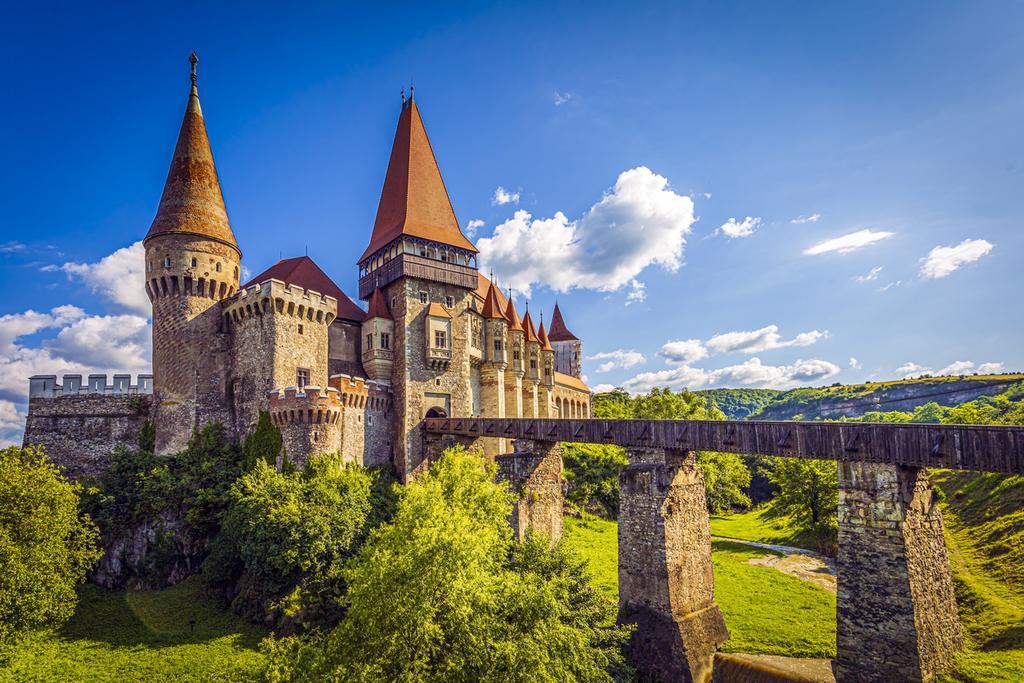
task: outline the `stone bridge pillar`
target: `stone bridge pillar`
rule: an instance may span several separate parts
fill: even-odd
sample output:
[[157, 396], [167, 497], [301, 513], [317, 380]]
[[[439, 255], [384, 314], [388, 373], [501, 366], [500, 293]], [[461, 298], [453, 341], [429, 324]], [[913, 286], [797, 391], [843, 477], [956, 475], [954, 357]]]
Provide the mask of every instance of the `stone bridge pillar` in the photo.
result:
[[660, 449], [629, 449], [629, 465], [621, 471], [619, 480], [621, 497], [618, 532], [619, 622], [638, 625], [630, 642], [631, 657], [641, 675], [657, 681], [710, 681], [714, 652], [729, 637], [723, 617], [715, 601], [710, 532], [703, 477], [691, 452]]
[[423, 434], [423, 458], [420, 462], [408, 475], [415, 475], [425, 472], [432, 462], [438, 461], [447, 448], [460, 445], [469, 450], [483, 451], [481, 438], [452, 434], [437, 434], [427, 433], [424, 429]]
[[884, 464], [839, 462], [839, 526], [837, 568], [837, 655], [834, 668], [838, 681], [932, 681], [964, 644], [957, 611], [949, 563], [944, 541], [942, 515], [924, 469]]
[[514, 453], [496, 457], [499, 481], [508, 481], [511, 489], [517, 496], [510, 519], [516, 538], [522, 541], [528, 529], [548, 535], [553, 543], [561, 539], [563, 531], [563, 513], [564, 491], [563, 466], [559, 442], [524, 440], [514, 440]]

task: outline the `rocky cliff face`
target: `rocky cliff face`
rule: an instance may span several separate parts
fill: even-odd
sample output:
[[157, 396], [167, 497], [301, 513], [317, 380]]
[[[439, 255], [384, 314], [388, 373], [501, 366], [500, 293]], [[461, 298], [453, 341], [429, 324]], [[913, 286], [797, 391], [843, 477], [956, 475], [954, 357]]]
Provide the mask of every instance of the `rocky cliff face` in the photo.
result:
[[110, 537], [104, 539], [104, 554], [94, 570], [93, 581], [106, 588], [128, 588], [138, 590], [158, 589], [175, 584], [188, 576], [197, 572], [206, 553], [205, 544], [192, 541], [185, 532], [180, 518], [175, 513], [163, 512], [155, 518], [119, 530]]

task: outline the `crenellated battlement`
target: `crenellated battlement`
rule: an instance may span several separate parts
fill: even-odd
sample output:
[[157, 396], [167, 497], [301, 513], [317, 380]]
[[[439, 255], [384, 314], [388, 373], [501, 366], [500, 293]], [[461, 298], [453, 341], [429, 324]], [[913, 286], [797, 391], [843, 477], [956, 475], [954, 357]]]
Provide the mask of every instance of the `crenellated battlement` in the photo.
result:
[[227, 322], [237, 324], [251, 319], [275, 315], [287, 316], [314, 323], [330, 325], [337, 316], [337, 300], [332, 296], [286, 283], [275, 278], [243, 288], [231, 296], [224, 304], [223, 316]]
[[223, 279], [216, 279], [212, 277], [193, 277], [187, 273], [180, 276], [173, 274], [163, 274], [157, 277], [150, 278], [144, 285], [151, 302], [156, 302], [159, 298], [196, 297], [220, 301], [230, 297], [236, 293], [235, 286], [230, 282]]
[[307, 425], [336, 424], [340, 420], [343, 408], [342, 402], [337, 388], [329, 387], [322, 391], [319, 386], [307, 386], [301, 391], [296, 387], [289, 387], [282, 390], [278, 389], [268, 391], [268, 410], [274, 423], [279, 426], [292, 425]]
[[90, 374], [84, 383], [82, 374], [64, 374], [61, 383], [57, 383], [57, 375], [33, 375], [29, 381], [29, 398], [56, 398], [72, 396], [99, 395], [113, 396], [122, 395], [149, 395], [153, 393], [153, 374], [138, 374], [136, 384], [131, 384], [131, 374], [113, 374], [112, 384], [107, 384], [107, 374]]
[[359, 377], [355, 377], [345, 374], [335, 374], [330, 377], [329, 386], [336, 389], [341, 395], [343, 404], [348, 408], [362, 410], [372, 410], [384, 412], [390, 409], [392, 395], [389, 385]]

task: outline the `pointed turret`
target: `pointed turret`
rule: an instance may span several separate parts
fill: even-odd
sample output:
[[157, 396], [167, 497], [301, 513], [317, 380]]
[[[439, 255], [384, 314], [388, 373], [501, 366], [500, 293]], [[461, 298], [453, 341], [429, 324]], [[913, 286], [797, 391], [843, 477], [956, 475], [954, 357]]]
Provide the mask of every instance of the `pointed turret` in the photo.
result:
[[492, 283], [487, 292], [482, 309], [481, 314], [484, 318], [491, 319], [505, 319], [506, 317], [503, 311], [496, 292], [496, 289]]
[[369, 303], [368, 310], [366, 314], [366, 318], [379, 318], [387, 320], [394, 320], [389, 310], [382, 290], [377, 288], [371, 296]]
[[475, 253], [476, 249], [461, 231], [429, 140], [416, 102], [411, 98], [403, 103], [385, 180], [369, 245], [360, 258], [360, 262], [402, 235], [423, 239]]
[[527, 310], [522, 322], [525, 334], [525, 340], [528, 342], [539, 343], [540, 341], [528, 309]]
[[187, 234], [213, 239], [240, 251], [230, 225], [207, 133], [197, 90], [195, 66], [198, 60], [193, 52], [192, 59], [191, 86], [185, 113], [157, 212], [145, 240], [149, 241], [155, 236], [167, 234]]
[[505, 316], [509, 323], [509, 328], [510, 332], [524, 332], [524, 328], [513, 303], [510, 292], [508, 299], [508, 304], [505, 311]]
[[547, 332], [545, 330], [545, 326], [542, 320], [537, 335], [541, 345], [541, 349], [544, 351], [553, 351]]
[[549, 337], [551, 342], [578, 340], [578, 338], [569, 331], [566, 326], [561, 312], [556, 302], [551, 322]]

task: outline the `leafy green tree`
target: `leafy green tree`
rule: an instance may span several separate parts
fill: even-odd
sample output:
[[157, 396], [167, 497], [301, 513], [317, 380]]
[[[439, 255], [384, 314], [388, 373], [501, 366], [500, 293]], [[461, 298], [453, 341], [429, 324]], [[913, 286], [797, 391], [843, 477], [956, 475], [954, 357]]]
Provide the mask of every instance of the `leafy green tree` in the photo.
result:
[[823, 551], [832, 552], [837, 544], [838, 518], [838, 470], [836, 461], [812, 460], [797, 458], [773, 458], [767, 476], [779, 489], [771, 508], [774, 514], [788, 516], [797, 529], [809, 540], [815, 543]]
[[[342, 563], [364, 532], [371, 505], [372, 477], [368, 471], [354, 465], [343, 465], [337, 455], [312, 456], [301, 473], [284, 474], [263, 460], [257, 460], [253, 469], [238, 479], [230, 489], [231, 502], [217, 544], [227, 544], [230, 552], [212, 554], [207, 566], [210, 580], [225, 589], [237, 583], [243, 587], [234, 598], [232, 608], [251, 619], [290, 625], [333, 625], [340, 616], [336, 603], [344, 584], [340, 580]], [[236, 575], [222, 564], [226, 558], [238, 558], [240, 573]]]
[[616, 446], [592, 444], [563, 443], [562, 454], [568, 486], [567, 500], [579, 508], [614, 520], [618, 515], [620, 501], [618, 479], [619, 472], [628, 462], [625, 450]]
[[79, 513], [80, 485], [64, 479], [58, 467], [49, 462], [42, 451], [32, 447], [0, 449], [0, 654], [25, 632], [59, 625], [71, 617], [77, 602], [76, 585], [83, 580], [87, 571], [100, 557], [97, 529], [88, 516]]
[[603, 625], [613, 607], [601, 609], [598, 597], [584, 585], [587, 580], [583, 566], [563, 555], [547, 556], [546, 541], [537, 540], [515, 551], [507, 518], [513, 501], [506, 485], [493, 482], [494, 469], [477, 455], [451, 448], [427, 473], [401, 489], [394, 520], [375, 529], [343, 575], [349, 587], [344, 602], [348, 612], [337, 628], [319, 637], [285, 639], [267, 644], [269, 680], [508, 681], [603, 681], [623, 665], [621, 649], [627, 631]]
[[150, 420], [146, 420], [140, 429], [137, 439], [138, 451], [153, 453], [155, 449], [155, 424]]
[[696, 461], [704, 475], [708, 510], [713, 513], [731, 512], [734, 507], [749, 507], [751, 502], [744, 490], [751, 485], [752, 473], [740, 455], [731, 453], [709, 452], [698, 452]]
[[170, 507], [181, 511], [194, 539], [205, 541], [215, 536], [220, 526], [221, 518], [229, 504], [231, 486], [242, 472], [242, 453], [236, 443], [232, 441], [222, 425], [214, 422], [193, 433], [186, 449], [172, 458], [171, 473], [175, 481], [175, 487], [171, 494]]
[[283, 439], [279, 429], [273, 424], [268, 411], [260, 411], [256, 426], [250, 434], [246, 436], [242, 446], [243, 458], [243, 469], [247, 471], [253, 468], [257, 461], [263, 461], [273, 467], [277, 466], [277, 459], [283, 449]]
[[918, 423], [940, 423], [944, 417], [946, 410], [936, 402], [930, 402], [917, 407], [914, 411], [911, 422]]

